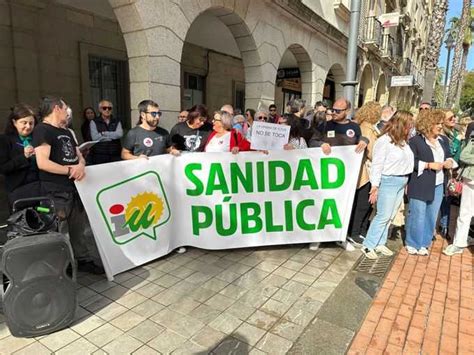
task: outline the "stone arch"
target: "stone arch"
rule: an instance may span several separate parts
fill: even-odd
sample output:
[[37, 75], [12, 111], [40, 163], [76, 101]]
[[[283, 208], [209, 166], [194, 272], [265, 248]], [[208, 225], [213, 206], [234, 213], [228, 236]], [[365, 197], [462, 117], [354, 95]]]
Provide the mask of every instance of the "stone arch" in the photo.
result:
[[323, 92], [323, 100], [327, 101], [329, 105], [332, 105], [335, 100], [339, 98], [344, 96], [344, 89], [341, 83], [345, 80], [345, 73], [342, 65], [338, 63], [334, 63], [329, 69], [326, 76]]
[[360, 76], [359, 85], [357, 106], [360, 107], [366, 102], [373, 100], [373, 70], [371, 64], [366, 64], [363, 68]]
[[379, 77], [376, 90], [375, 101], [379, 102], [382, 106], [388, 103], [388, 98], [389, 92], [388, 94], [386, 79], [385, 74], [382, 73]]
[[247, 21], [249, 2], [241, 1], [234, 2], [213, 0], [205, 2], [194, 0], [179, 2], [165, 1], [138, 1], [130, 3], [119, 0], [108, 0], [114, 10], [125, 38], [129, 59], [131, 103], [133, 108], [142, 98], [151, 98], [160, 103], [160, 107], [165, 114], [164, 127], [170, 127], [174, 121], [175, 114], [181, 109], [181, 80], [180, 76], [183, 47], [189, 29], [198, 16], [206, 12], [211, 13], [226, 25], [233, 35], [241, 54], [245, 73], [245, 96], [246, 106], [257, 107], [262, 98], [264, 82], [262, 75], [262, 65], [253, 33], [258, 23]]

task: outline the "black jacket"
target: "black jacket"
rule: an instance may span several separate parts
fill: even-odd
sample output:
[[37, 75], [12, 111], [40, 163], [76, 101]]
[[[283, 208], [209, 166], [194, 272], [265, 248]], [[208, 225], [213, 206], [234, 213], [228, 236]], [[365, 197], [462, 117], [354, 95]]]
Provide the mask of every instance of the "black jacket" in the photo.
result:
[[26, 183], [28, 178], [31, 183], [35, 178], [35, 170], [36, 172], [36, 180], [38, 180], [38, 171], [35, 163], [33, 163], [32, 159], [27, 159], [24, 155], [24, 149], [17, 134], [9, 134], [7, 135], [0, 135], [0, 173], [5, 176], [5, 183], [7, 192], [11, 192]]
[[[112, 139], [114, 140], [100, 142], [94, 145], [92, 149], [92, 155], [102, 155], [120, 157], [122, 148], [120, 139]], [[100, 116], [94, 119], [97, 129], [99, 133], [108, 131], [113, 133], [117, 128], [120, 121], [113, 116], [108, 125], [107, 125], [103, 119]]]
[[[410, 139], [409, 144], [414, 154], [415, 163], [414, 167], [414, 171], [410, 177], [408, 184], [408, 188], [407, 193], [408, 197], [428, 202], [434, 200], [434, 195], [436, 180], [436, 171], [425, 169], [422, 174], [418, 177], [418, 165], [419, 161], [428, 162], [426, 163], [434, 162], [433, 152], [426, 142], [424, 136], [419, 134]], [[440, 135], [440, 143], [444, 152], [444, 160], [452, 157], [450, 152], [449, 141], [446, 136]], [[447, 181], [447, 174], [445, 170], [444, 179], [444, 185]]]

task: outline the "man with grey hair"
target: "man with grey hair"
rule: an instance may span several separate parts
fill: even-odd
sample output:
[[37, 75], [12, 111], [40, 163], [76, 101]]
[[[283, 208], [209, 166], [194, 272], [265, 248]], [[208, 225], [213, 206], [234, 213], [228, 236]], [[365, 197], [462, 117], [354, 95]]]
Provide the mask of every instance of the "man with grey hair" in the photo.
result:
[[[254, 123], [257, 121], [265, 122], [269, 121], [268, 120], [269, 113], [265, 110], [259, 109], [254, 115]], [[245, 136], [245, 138], [249, 141], [251, 141], [252, 134], [252, 130], [253, 124], [251, 125], [250, 125]]]
[[220, 110], [226, 112], [227, 112], [232, 116], [234, 116], [234, 111], [233, 106], [229, 104], [226, 104], [222, 106]]

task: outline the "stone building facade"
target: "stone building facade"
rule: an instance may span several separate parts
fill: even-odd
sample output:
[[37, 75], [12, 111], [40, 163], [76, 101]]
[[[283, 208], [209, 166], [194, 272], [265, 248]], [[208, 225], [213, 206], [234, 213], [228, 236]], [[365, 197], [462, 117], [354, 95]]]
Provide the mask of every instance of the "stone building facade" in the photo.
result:
[[[137, 114], [134, 108], [141, 99], [151, 98], [158, 102], [164, 114], [162, 125], [168, 129], [174, 124], [179, 111], [195, 103], [205, 103], [211, 111], [229, 102], [241, 109], [265, 107], [276, 101], [280, 110], [288, 97], [302, 97], [311, 105], [322, 98], [330, 102], [343, 93], [341, 82], [345, 81], [350, 0], [13, 0], [0, 0], [0, 71], [3, 77], [0, 87], [0, 112], [2, 119], [15, 102], [37, 103], [44, 94], [59, 94], [70, 103], [75, 113], [74, 125], [80, 125], [82, 108], [97, 104], [99, 96], [111, 99], [128, 128], [134, 124]], [[413, 107], [420, 101], [423, 76], [421, 71], [432, 0], [363, 0], [359, 46], [356, 97], [357, 104], [373, 99]], [[402, 15], [401, 25], [387, 29], [380, 28], [377, 18], [380, 14], [399, 11]], [[417, 77], [414, 87], [390, 88], [391, 76], [408, 74]]]

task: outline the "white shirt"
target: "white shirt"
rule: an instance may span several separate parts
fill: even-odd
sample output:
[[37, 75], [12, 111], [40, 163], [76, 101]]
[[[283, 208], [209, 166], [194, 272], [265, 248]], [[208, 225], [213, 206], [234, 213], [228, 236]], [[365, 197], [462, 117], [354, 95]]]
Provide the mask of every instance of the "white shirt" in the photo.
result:
[[414, 156], [412, 151], [407, 142], [402, 146], [398, 146], [392, 143], [391, 142], [391, 138], [386, 134], [377, 139], [374, 144], [370, 174], [370, 181], [373, 186], [379, 187], [382, 175], [390, 175], [394, 176], [407, 175], [413, 172], [414, 166]]
[[[440, 143], [441, 137], [437, 138], [434, 145], [425, 137], [424, 138], [426, 143], [430, 148], [433, 154], [434, 162], [442, 163], [446, 160], [444, 150]], [[442, 170], [436, 171], [436, 175], [435, 186], [444, 183], [444, 169], [440, 169]], [[418, 166], [418, 177], [422, 174], [427, 167], [428, 163], [423, 161], [419, 161]], [[453, 168], [456, 168], [458, 165], [453, 159], [449, 158], [453, 163]]]
[[219, 137], [218, 138], [215, 134], [213, 137], [206, 146], [205, 151], [208, 152], [229, 152], [230, 150], [230, 139], [231, 137], [230, 132], [226, 132], [223, 136]]

